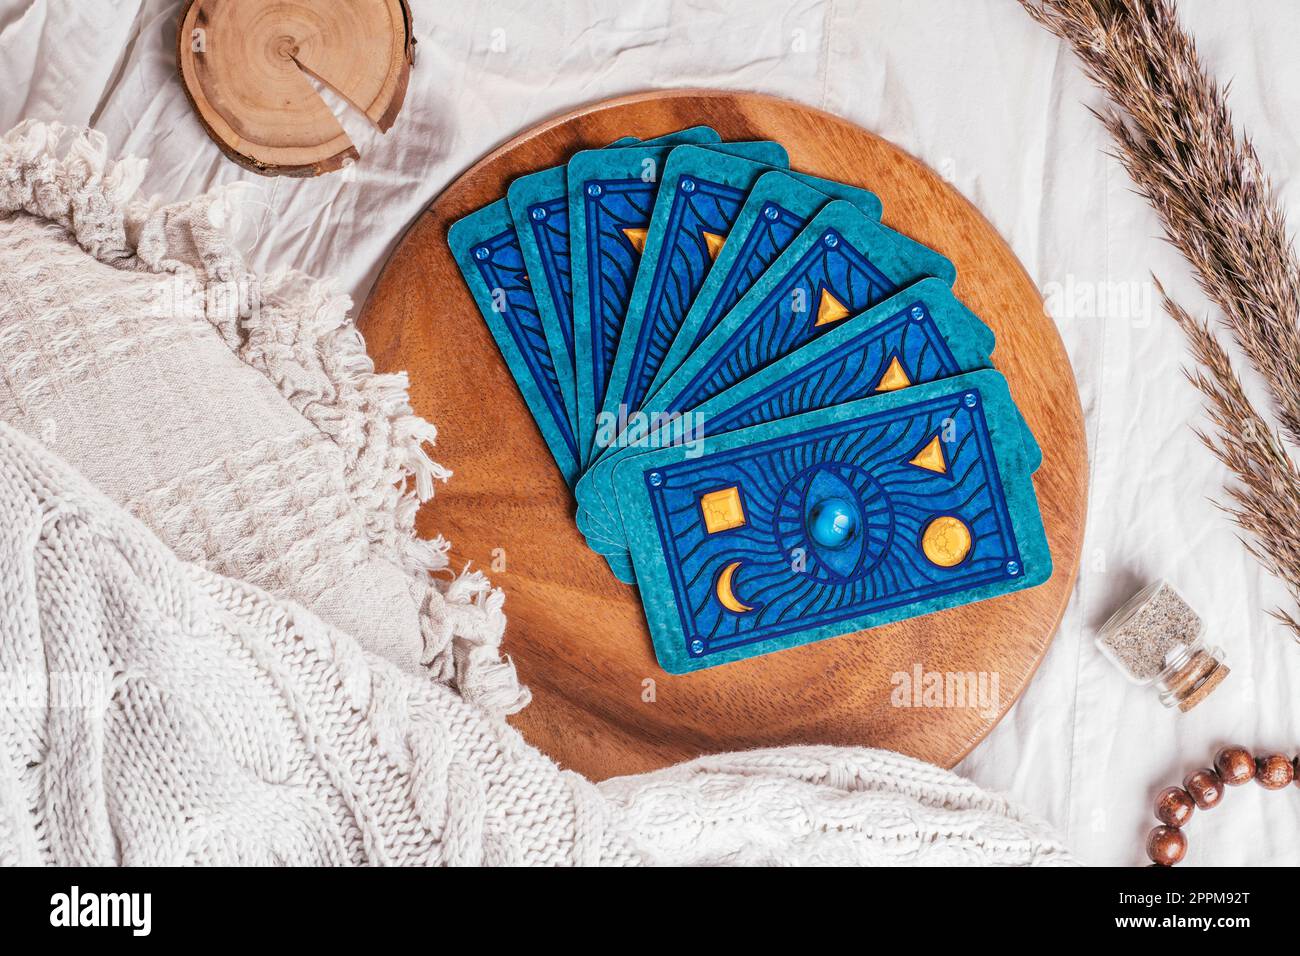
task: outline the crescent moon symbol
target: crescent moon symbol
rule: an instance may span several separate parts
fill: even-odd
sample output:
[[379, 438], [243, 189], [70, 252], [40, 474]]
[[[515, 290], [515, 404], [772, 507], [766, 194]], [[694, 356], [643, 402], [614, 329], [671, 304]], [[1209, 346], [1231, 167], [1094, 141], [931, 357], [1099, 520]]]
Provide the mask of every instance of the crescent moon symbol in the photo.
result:
[[750, 612], [753, 608], [739, 600], [733, 591], [733, 576], [742, 563], [739, 559], [726, 565], [718, 576], [715, 588], [716, 595], [721, 604], [728, 610], [738, 614]]

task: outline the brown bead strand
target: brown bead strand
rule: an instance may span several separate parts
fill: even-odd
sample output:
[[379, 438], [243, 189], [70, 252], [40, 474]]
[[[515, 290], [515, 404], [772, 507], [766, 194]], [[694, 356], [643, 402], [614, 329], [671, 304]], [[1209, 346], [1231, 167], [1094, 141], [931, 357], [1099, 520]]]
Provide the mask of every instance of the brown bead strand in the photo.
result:
[[1184, 778], [1182, 787], [1167, 787], [1157, 795], [1153, 811], [1160, 824], [1149, 832], [1146, 841], [1146, 852], [1154, 867], [1173, 866], [1184, 858], [1187, 848], [1187, 839], [1182, 829], [1193, 816], [1195, 808], [1212, 809], [1220, 803], [1224, 794], [1224, 785], [1240, 786], [1254, 779], [1268, 790], [1283, 789], [1293, 782], [1300, 787], [1300, 756], [1291, 759], [1277, 753], [1255, 759], [1243, 746], [1227, 746], [1218, 751], [1213, 761], [1214, 769], [1204, 768], [1191, 772]]

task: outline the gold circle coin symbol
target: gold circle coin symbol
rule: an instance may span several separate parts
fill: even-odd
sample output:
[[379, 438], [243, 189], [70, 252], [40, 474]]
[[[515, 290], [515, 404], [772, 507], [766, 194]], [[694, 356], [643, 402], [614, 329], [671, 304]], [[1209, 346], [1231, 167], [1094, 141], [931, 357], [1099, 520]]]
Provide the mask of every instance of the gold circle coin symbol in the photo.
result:
[[958, 565], [966, 558], [970, 551], [973, 538], [967, 525], [957, 518], [949, 515], [945, 515], [932, 519], [923, 532], [921, 542], [924, 555], [932, 563], [939, 567], [948, 568]]

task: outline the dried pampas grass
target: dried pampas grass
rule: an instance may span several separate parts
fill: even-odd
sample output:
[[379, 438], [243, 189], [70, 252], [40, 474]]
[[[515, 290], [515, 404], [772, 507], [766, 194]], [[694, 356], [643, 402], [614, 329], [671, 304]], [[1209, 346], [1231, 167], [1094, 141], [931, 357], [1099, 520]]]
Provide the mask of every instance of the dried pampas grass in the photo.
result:
[[[1167, 237], [1194, 268], [1202, 289], [1219, 308], [1236, 342], [1267, 385], [1283, 435], [1300, 445], [1300, 264], [1290, 242], [1283, 213], [1275, 202], [1250, 139], [1236, 134], [1224, 92], [1204, 70], [1191, 39], [1180, 27], [1170, 0], [1020, 0], [1032, 17], [1071, 44], [1089, 77], [1108, 95], [1113, 105], [1097, 114], [1117, 144], [1116, 155], [1161, 219]], [[1197, 364], [1187, 377], [1207, 397], [1214, 434], [1198, 433], [1206, 446], [1234, 472], [1240, 484], [1229, 489], [1227, 511], [1250, 536], [1246, 548], [1285, 584], [1300, 605], [1300, 550], [1286, 529], [1300, 523], [1300, 474], [1281, 439], [1247, 398], [1225, 350], [1207, 325], [1193, 317], [1161, 291], [1166, 309], [1187, 335]], [[1287, 611], [1274, 614], [1300, 636], [1300, 622]]]
[[[1300, 474], [1278, 435], [1264, 420], [1247, 397], [1223, 347], [1205, 322], [1197, 320], [1160, 289], [1165, 308], [1186, 333], [1198, 366], [1187, 370], [1188, 379], [1209, 399], [1209, 415], [1218, 437], [1197, 429], [1198, 438], [1239, 477], [1239, 484], [1226, 490], [1232, 504], [1224, 506], [1235, 522], [1251, 535], [1244, 545], [1257, 560], [1286, 584], [1294, 601], [1300, 605], [1300, 542], [1286, 529], [1300, 519]], [[1291, 612], [1278, 609], [1272, 614], [1300, 637], [1300, 623]]]

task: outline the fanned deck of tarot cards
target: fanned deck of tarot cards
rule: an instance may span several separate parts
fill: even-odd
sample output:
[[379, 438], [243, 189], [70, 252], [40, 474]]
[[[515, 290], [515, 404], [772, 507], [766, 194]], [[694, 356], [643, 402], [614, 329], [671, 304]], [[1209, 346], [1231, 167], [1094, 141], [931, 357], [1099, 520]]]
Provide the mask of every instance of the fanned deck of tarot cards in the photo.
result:
[[881, 202], [872, 192], [790, 170], [786, 149], [776, 142], [723, 142], [713, 129], [698, 126], [652, 140], [624, 139], [515, 180], [505, 197], [452, 225], [448, 241], [465, 280], [576, 503], [576, 524], [616, 577], [639, 588], [660, 665], [678, 674], [1030, 588], [1051, 576], [1051, 559], [1032, 483], [1042, 453], [990, 361], [994, 335], [952, 292], [956, 272], [947, 258], [880, 224]]

